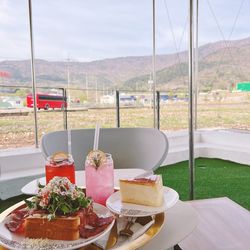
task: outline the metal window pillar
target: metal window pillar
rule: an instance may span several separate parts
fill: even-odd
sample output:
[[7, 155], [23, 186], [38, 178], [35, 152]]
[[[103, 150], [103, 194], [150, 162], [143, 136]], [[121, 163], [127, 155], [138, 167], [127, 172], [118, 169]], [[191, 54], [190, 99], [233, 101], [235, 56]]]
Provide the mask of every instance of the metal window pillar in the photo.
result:
[[195, 169], [194, 164], [194, 139], [193, 108], [193, 93], [194, 87], [193, 89], [194, 84], [193, 79], [194, 81], [193, 60], [193, 54], [194, 56], [193, 49], [194, 36], [193, 27], [193, 16], [194, 0], [189, 0], [189, 78], [188, 76], [189, 84], [189, 197], [192, 201], [194, 198], [194, 178], [195, 174], [194, 173]]
[[153, 125], [155, 129], [156, 127], [156, 74], [155, 61], [156, 57], [155, 42], [155, 0], [152, 0], [153, 6], [153, 24], [152, 23], [153, 29], [153, 42], [152, 40], [153, 46], [152, 64], [152, 76], [153, 84], [152, 88], [153, 96]]
[[195, 107], [194, 105], [195, 112], [194, 117], [195, 115], [194, 121], [195, 123], [194, 127], [196, 131], [198, 128], [198, 96], [199, 92], [198, 75], [198, 69], [199, 61], [198, 63], [199, 57], [199, 52], [198, 47], [199, 49], [198, 38], [198, 32], [199, 24], [198, 20], [199, 14], [199, 0], [196, 0], [196, 4], [195, 9], [196, 9], [195, 14], [195, 38], [194, 63], [194, 76], [195, 94]]
[[32, 86], [33, 100], [34, 116], [35, 134], [35, 145], [37, 149], [38, 147], [38, 130], [37, 113], [37, 109], [36, 90], [36, 84], [35, 73], [34, 54], [33, 36], [32, 17], [32, 0], [28, 0], [29, 10], [29, 19], [30, 37], [30, 42], [31, 60], [31, 70]]

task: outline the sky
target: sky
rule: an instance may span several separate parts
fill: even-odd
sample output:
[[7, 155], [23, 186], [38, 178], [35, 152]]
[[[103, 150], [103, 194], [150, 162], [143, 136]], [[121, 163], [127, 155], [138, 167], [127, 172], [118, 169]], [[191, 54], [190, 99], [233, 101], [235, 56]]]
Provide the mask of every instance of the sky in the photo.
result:
[[[152, 55], [152, 0], [32, 0], [35, 58], [56, 61], [64, 61], [68, 59], [75, 61], [90, 61], [118, 57]], [[199, 45], [226, 39], [242, 39], [250, 36], [250, 0], [199, 0]], [[30, 59], [28, 4], [28, 0], [0, 0], [0, 61]], [[188, 48], [188, 0], [156, 0], [156, 54], [162, 54], [174, 53]]]

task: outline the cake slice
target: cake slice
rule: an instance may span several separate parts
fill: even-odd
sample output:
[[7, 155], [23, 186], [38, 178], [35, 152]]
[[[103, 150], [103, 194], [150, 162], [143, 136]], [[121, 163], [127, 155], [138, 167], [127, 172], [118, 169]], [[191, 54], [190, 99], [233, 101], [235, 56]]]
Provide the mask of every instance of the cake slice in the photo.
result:
[[55, 240], [76, 240], [80, 238], [79, 230], [80, 222], [80, 217], [78, 216], [66, 217], [57, 217], [54, 219], [50, 221], [47, 218], [47, 216], [36, 214], [37, 215], [30, 216], [25, 219], [25, 237], [32, 238], [45, 238]]
[[164, 200], [163, 193], [163, 189], [162, 179], [160, 175], [153, 175], [146, 177], [142, 178], [128, 179], [119, 179], [121, 197], [121, 201], [127, 203], [132, 203], [142, 205], [153, 206], [158, 207], [162, 205]]

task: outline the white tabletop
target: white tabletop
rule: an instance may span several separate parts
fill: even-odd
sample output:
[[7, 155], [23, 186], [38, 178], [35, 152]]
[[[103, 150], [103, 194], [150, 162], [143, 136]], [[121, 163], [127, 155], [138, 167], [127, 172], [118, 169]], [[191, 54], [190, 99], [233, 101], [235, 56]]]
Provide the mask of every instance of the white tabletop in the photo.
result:
[[214, 250], [225, 249], [230, 250], [237, 249], [250, 249], [250, 211], [242, 207], [238, 204], [226, 197], [209, 199], [189, 201], [188, 203], [195, 209], [199, 216], [199, 224], [195, 230], [183, 241], [178, 245], [182, 248], [186, 250], [207, 250], [213, 249]]
[[[126, 178], [133, 178], [139, 175], [146, 173], [146, 171], [142, 169], [115, 169], [114, 172], [114, 185], [117, 190], [119, 187], [119, 179]], [[29, 195], [33, 195], [37, 194], [38, 190], [38, 183], [45, 185], [46, 183], [45, 177], [41, 177], [43, 178], [33, 180], [24, 186], [21, 190], [22, 193]], [[76, 185], [80, 187], [85, 187], [85, 171], [76, 171]]]
[[165, 221], [163, 226], [160, 232], [148, 243], [139, 250], [164, 250], [169, 249], [180, 242], [190, 234], [195, 229], [198, 224], [198, 215], [194, 208], [190, 204], [180, 201], [178, 201], [172, 208], [168, 209], [165, 215]]

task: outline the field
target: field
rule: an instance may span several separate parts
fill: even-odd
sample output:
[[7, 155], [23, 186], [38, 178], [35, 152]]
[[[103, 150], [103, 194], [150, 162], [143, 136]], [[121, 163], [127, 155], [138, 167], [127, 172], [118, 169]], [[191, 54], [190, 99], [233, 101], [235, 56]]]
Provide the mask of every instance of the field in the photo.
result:
[[[198, 118], [197, 122], [198, 128], [227, 128], [250, 129], [250, 100], [242, 102], [209, 102], [198, 104]], [[34, 116], [31, 108], [26, 116], [21, 116], [18, 114], [11, 116], [0, 116], [0, 148], [4, 149], [34, 145]], [[68, 128], [72, 129], [79, 128], [93, 128], [97, 122], [103, 127], [116, 127], [116, 112], [115, 108], [94, 108], [88, 109], [74, 110], [74, 112], [68, 112]], [[160, 110], [160, 130], [174, 131], [188, 128], [188, 103], [183, 101], [177, 102], [171, 102], [161, 105]], [[137, 106], [139, 107], [122, 107], [120, 110], [120, 127], [153, 127], [153, 110], [149, 107]], [[42, 135], [51, 131], [64, 130], [64, 115], [62, 111], [56, 110], [45, 111], [41, 110], [38, 113], [38, 136], [40, 139]]]

